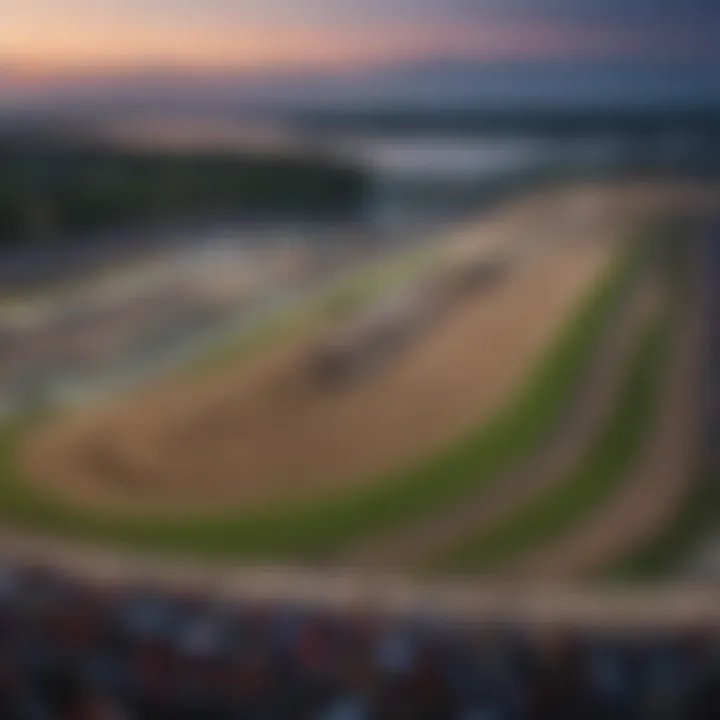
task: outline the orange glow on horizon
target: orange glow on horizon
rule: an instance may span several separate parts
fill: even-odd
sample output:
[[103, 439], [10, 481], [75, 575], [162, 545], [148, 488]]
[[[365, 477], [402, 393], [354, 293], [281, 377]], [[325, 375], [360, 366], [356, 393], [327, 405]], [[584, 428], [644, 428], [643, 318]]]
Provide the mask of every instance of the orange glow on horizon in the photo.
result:
[[264, 70], [296, 68], [340, 70], [396, 60], [452, 55], [494, 58], [514, 57], [551, 52], [567, 43], [568, 38], [551, 28], [504, 26], [475, 27], [391, 27], [369, 31], [298, 28], [232, 28], [221, 31], [168, 28], [161, 32], [154, 28], [118, 28], [112, 31], [83, 32], [46, 28], [30, 33], [0, 27], [0, 62], [5, 60], [18, 78], [30, 82], [61, 76], [82, 76], [149, 69], [178, 70], [185, 72]]
[[0, 23], [0, 68], [5, 86], [30, 87], [55, 81], [121, 77], [130, 73], [155, 71], [202, 77], [210, 73], [301, 70], [344, 71], [392, 62], [427, 58], [526, 59], [553, 57], [568, 59], [598, 55], [632, 53], [641, 50], [643, 43], [632, 33], [608, 33], [601, 28], [580, 31], [550, 24], [493, 23], [465, 26], [452, 25], [440, 26], [397, 25], [378, 28], [276, 27], [229, 26], [225, 28], [195, 28], [172, 26], [103, 25], [82, 27], [67, 21], [30, 27], [21, 23]]

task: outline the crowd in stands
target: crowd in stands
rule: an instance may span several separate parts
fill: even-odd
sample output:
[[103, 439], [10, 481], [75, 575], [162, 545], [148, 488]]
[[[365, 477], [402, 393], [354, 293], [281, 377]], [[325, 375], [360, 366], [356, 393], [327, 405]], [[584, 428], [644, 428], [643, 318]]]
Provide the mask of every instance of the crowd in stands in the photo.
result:
[[718, 720], [720, 714], [720, 629], [704, 627], [663, 632], [562, 629], [472, 625], [428, 617], [391, 616], [365, 609], [334, 610], [288, 604], [210, 599], [194, 591], [162, 590], [143, 585], [107, 586], [77, 580], [47, 569], [20, 569], [3, 565], [0, 574], [0, 717], [4, 720], [172, 720], [208, 719], [269, 720], [576, 720]]

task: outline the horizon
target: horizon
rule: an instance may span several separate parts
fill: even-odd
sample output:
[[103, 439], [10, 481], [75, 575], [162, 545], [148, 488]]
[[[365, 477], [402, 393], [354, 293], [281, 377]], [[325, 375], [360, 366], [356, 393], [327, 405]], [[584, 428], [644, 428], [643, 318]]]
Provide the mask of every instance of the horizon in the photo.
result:
[[[0, 12], [0, 100], [11, 104], [56, 93], [92, 91], [100, 85], [104, 96], [146, 83], [185, 84], [191, 94], [195, 85], [245, 83], [271, 86], [279, 81], [368, 83], [368, 78], [382, 86], [383, 74], [398, 76], [406, 67], [431, 74], [439, 67], [468, 64], [480, 69], [507, 66], [550, 69], [619, 66], [622, 72], [639, 68], [641, 73], [669, 78], [699, 68], [702, 74], [711, 74], [720, 64], [720, 6], [701, 0], [624, 1], [616, 0], [478, 0], [399, 0], [390, 6], [377, 0], [306, 0], [300, 5], [290, 0], [207, 0], [201, 6], [186, 0], [131, 0], [123, 4], [85, 0], [6, 0]], [[711, 82], [710, 93], [718, 91]]]
[[111, 82], [102, 72], [24, 85], [2, 82], [3, 74], [0, 66], [0, 112], [57, 116], [140, 111], [215, 115], [258, 112], [271, 115], [307, 111], [437, 110], [442, 108], [460, 110], [535, 108], [616, 110], [685, 108], [716, 109], [720, 103], [720, 62], [610, 59], [569, 62], [557, 59], [529, 60], [476, 60], [472, 58], [433, 57], [340, 70], [304, 69], [244, 72], [168, 69], [117, 72]]

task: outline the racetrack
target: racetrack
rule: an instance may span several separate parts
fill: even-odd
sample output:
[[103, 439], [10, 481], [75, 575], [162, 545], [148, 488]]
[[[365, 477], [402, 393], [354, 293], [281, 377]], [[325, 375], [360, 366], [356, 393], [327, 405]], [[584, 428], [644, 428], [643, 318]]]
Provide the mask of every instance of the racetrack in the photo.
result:
[[[578, 303], [587, 301], [616, 254], [615, 250], [642, 221], [684, 205], [672, 188], [621, 187], [584, 189], [570, 197], [535, 198], [447, 240], [445, 257], [463, 260], [489, 248], [513, 248], [513, 263], [507, 278], [480, 292], [472, 292], [375, 370], [335, 387], [319, 387], [308, 371], [308, 358], [346, 316], [344, 312], [312, 311], [248, 355], [228, 356], [216, 365], [147, 382], [140, 390], [91, 407], [55, 414], [21, 433], [19, 447], [10, 433], [2, 443], [19, 451], [3, 464], [1, 490], [6, 517], [90, 540], [130, 543], [135, 547], [248, 558], [343, 559], [369, 541], [392, 546], [393, 530], [420, 526], [440, 517], [441, 508], [463, 504], [481, 484], [501, 478], [510, 460], [527, 456], [568, 399], [573, 377], [592, 359], [608, 307], [580, 334], [586, 351], [579, 353], [557, 341], [577, 319]], [[528, 379], [541, 359], [553, 360], [560, 375], [528, 401]], [[510, 515], [526, 498], [518, 496], [506, 504]], [[508, 420], [499, 435], [496, 431], [498, 410]], [[558, 347], [558, 358], [547, 357], [550, 345]], [[374, 301], [362, 290], [363, 303]]]
[[709, 335], [706, 296], [708, 290], [703, 279], [697, 238], [690, 238], [687, 242], [691, 255], [689, 275], [674, 298], [672, 338], [660, 388], [657, 416], [627, 479], [607, 501], [598, 505], [593, 513], [570, 532], [536, 548], [510, 566], [507, 572], [521, 576], [556, 580], [587, 577], [601, 572], [637, 552], [663, 531], [680, 511], [687, 496], [694, 491], [701, 462], [703, 422], [703, 384], [705, 380], [705, 356]]
[[350, 487], [435, 452], [472, 427], [483, 423], [505, 402], [612, 256], [616, 233], [612, 231], [573, 246], [550, 244], [537, 248], [529, 261], [516, 261], [509, 278], [490, 291], [467, 296], [452, 314], [412, 343], [391, 363], [378, 372], [335, 389], [318, 388], [306, 370], [308, 359], [327, 328], [320, 326], [305, 331], [235, 367], [225, 368], [212, 375], [169, 382], [106, 406], [63, 416], [31, 435], [24, 445], [23, 466], [29, 480], [79, 501], [146, 512], [182, 508], [238, 506], [309, 497], [329, 489]]
[[565, 407], [543, 442], [487, 486], [482, 484], [475, 493], [444, 511], [406, 527], [402, 527], [353, 548], [344, 560], [353, 564], [401, 568], [442, 568], [445, 557], [469, 538], [482, 536], [556, 485], [588, 451], [613, 408], [629, 360], [635, 350], [638, 336], [657, 309], [659, 288], [656, 279], [646, 272], [642, 272], [616, 307], [598, 343], [599, 348]]

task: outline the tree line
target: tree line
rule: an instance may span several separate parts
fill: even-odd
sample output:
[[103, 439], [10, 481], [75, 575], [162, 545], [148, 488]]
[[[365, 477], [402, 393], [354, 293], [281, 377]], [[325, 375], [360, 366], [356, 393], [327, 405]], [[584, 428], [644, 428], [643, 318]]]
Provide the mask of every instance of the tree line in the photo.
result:
[[300, 215], [319, 219], [353, 216], [360, 210], [365, 200], [367, 178], [363, 170], [332, 159], [303, 155], [273, 155], [169, 152], [121, 149], [95, 146], [31, 144], [0, 139], [0, 243], [49, 242], [145, 223], [237, 217]]

